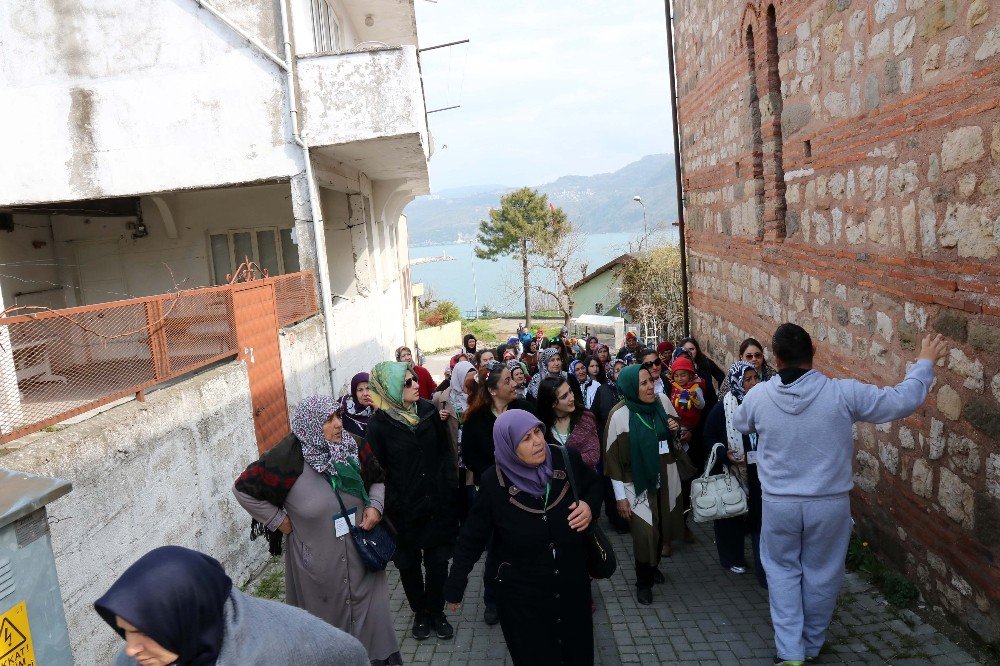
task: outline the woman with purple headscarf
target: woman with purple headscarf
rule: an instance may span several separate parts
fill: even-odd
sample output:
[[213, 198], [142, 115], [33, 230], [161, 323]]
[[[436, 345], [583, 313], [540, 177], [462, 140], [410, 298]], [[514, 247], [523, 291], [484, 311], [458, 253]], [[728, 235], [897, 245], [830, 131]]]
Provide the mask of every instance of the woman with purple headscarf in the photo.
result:
[[501, 627], [513, 664], [593, 664], [594, 656], [589, 577], [587, 572], [583, 536], [601, 499], [601, 485], [595, 473], [584, 465], [577, 450], [567, 449], [580, 500], [574, 499], [560, 448], [546, 444], [542, 423], [528, 411], [510, 408], [497, 418], [493, 431], [496, 464], [483, 474], [478, 498], [460, 534], [444, 595], [454, 612], [462, 601], [471, 570], [488, 546], [491, 558], [498, 563], [494, 586]]

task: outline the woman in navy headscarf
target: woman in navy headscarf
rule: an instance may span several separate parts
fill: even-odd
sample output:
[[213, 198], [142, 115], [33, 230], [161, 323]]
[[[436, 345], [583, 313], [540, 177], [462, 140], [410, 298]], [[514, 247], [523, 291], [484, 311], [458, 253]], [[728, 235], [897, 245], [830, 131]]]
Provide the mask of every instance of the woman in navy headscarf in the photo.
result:
[[112, 662], [114, 666], [129, 666], [140, 663], [144, 666], [251, 666], [283, 663], [307, 666], [320, 666], [332, 663], [366, 666], [369, 662], [363, 646], [356, 639], [300, 609], [247, 595], [235, 588], [219, 562], [202, 553], [177, 546], [164, 546], [151, 551], [130, 566], [94, 605], [99, 614], [126, 642]]

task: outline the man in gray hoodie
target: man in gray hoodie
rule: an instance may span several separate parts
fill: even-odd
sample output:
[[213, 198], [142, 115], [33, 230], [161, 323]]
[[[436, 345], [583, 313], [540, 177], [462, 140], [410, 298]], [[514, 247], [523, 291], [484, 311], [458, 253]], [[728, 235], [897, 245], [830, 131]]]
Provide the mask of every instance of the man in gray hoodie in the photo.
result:
[[796, 324], [786, 323], [777, 328], [771, 343], [779, 374], [751, 389], [732, 417], [737, 431], [759, 435], [756, 457], [763, 498], [763, 508], [760, 555], [767, 576], [771, 613], [777, 652], [776, 664], [798, 664], [819, 655], [844, 577], [845, 558], [852, 527], [849, 493], [852, 488], [853, 426], [855, 422], [884, 423], [910, 415], [924, 402], [933, 380], [933, 365], [948, 351], [940, 335], [923, 339], [919, 356], [898, 386], [881, 388], [854, 380], [832, 379], [811, 368], [815, 349], [808, 333]]

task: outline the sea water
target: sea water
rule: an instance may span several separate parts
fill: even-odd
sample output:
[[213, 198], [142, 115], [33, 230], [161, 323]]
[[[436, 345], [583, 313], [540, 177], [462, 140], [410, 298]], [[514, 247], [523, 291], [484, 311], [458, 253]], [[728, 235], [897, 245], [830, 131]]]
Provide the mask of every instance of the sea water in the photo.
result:
[[[420, 264], [411, 266], [411, 282], [424, 284], [436, 300], [449, 300], [455, 303], [464, 315], [481, 310], [485, 307], [497, 312], [523, 312], [524, 308], [521, 263], [519, 258], [501, 257], [496, 262], [475, 258], [473, 243], [409, 247], [410, 259], [447, 256], [454, 260]], [[587, 274], [636, 247], [638, 239], [635, 234], [625, 233], [585, 234], [574, 262], [581, 266], [585, 265]], [[531, 280], [534, 285], [544, 281], [554, 292], [556, 283], [551, 274], [538, 270], [532, 273]], [[651, 239], [651, 245], [677, 242], [677, 229], [670, 229]], [[571, 278], [576, 281], [585, 274], [578, 267]]]

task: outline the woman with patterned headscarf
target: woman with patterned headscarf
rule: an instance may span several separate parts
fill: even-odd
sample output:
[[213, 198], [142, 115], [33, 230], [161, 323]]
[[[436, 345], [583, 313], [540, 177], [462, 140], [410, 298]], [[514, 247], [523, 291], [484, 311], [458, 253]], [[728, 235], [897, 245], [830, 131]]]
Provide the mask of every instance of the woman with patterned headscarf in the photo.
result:
[[251, 538], [267, 533], [274, 554], [280, 554], [282, 535], [288, 539], [285, 558], [286, 602], [303, 609], [358, 638], [364, 645], [373, 664], [393, 665], [402, 663], [390, 613], [386, 573], [368, 571], [346, 531], [338, 536], [330, 518], [342, 515], [340, 500], [362, 529], [372, 529], [385, 514], [386, 477], [379, 460], [366, 445], [359, 451], [357, 442], [343, 427], [341, 405], [330, 396], [312, 396], [298, 403], [292, 421], [292, 433], [245, 470], [235, 482], [234, 496], [253, 518]]
[[760, 563], [759, 548], [762, 513], [762, 492], [756, 465], [757, 434], [741, 434], [734, 427], [732, 417], [748, 391], [758, 384], [759, 372], [755, 364], [747, 361], [738, 361], [731, 366], [727, 374], [728, 391], [712, 410], [706, 419], [703, 439], [705, 451], [716, 449], [717, 465], [712, 473], [721, 473], [722, 464], [728, 465], [746, 490], [748, 498], [748, 514], [713, 522], [720, 565], [736, 574], [745, 574], [744, 540], [747, 533], [751, 536], [757, 580], [762, 587], [767, 586], [765, 573]]
[[[433, 403], [419, 398], [418, 379], [408, 364], [400, 362], [382, 362], [370, 371], [370, 386], [376, 411], [369, 420], [368, 441], [386, 472], [386, 516], [397, 531], [397, 548], [393, 559], [414, 617], [411, 634], [419, 641], [430, 637], [432, 627], [439, 639], [451, 639], [454, 631], [444, 614], [443, 587], [458, 525], [456, 499], [458, 487], [457, 466], [445, 425]], [[453, 389], [457, 378], [453, 375]]]

